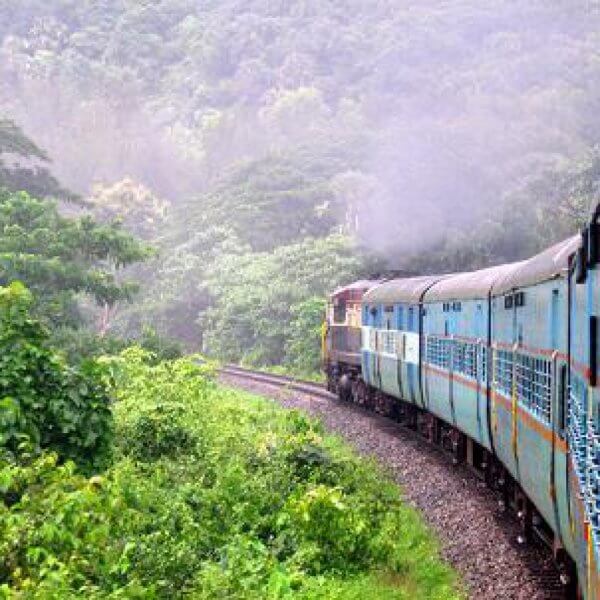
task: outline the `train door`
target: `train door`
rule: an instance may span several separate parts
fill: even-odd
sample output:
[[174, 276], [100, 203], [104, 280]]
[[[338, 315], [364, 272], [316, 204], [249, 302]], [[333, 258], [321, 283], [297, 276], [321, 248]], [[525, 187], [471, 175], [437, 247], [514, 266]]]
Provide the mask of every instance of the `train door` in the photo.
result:
[[[406, 362], [407, 368], [409, 394], [409, 398], [411, 402], [415, 403], [416, 399], [416, 391], [418, 371], [416, 364]], [[415, 318], [415, 310], [413, 306], [408, 307], [407, 322], [407, 330], [410, 332], [418, 331], [418, 324]]]
[[397, 306], [396, 321], [396, 329], [398, 330], [397, 347], [396, 346], [397, 354], [396, 372], [397, 378], [397, 384], [399, 392], [399, 398], [404, 399], [407, 397], [406, 376], [405, 368], [403, 358], [404, 360], [404, 306], [400, 304]]
[[380, 385], [379, 376], [379, 362], [378, 358], [379, 346], [379, 335], [376, 333], [380, 326], [380, 307], [371, 305], [370, 310], [369, 348], [368, 365], [369, 378], [368, 382], [371, 386], [376, 387]]
[[456, 310], [458, 303], [454, 302], [448, 305], [449, 310], [446, 314], [445, 323], [445, 330], [446, 344], [448, 355], [448, 395], [452, 422], [456, 427], [457, 421], [456, 414], [454, 377], [455, 349], [455, 345], [453, 341], [453, 337], [457, 329], [456, 324]]
[[569, 520], [568, 495], [568, 481], [566, 476], [568, 465], [566, 434], [568, 407], [568, 320], [570, 319], [568, 297], [569, 292], [567, 281], [563, 280], [551, 290], [550, 311], [549, 317], [550, 323], [550, 334], [549, 347], [553, 349], [552, 377], [553, 381], [551, 420], [552, 418], [552, 451], [550, 477], [550, 487], [555, 491], [553, 495], [554, 527], [558, 541], [569, 553], [573, 554], [574, 548]]
[[477, 413], [477, 423], [479, 438], [485, 446], [489, 446], [489, 441], [487, 438], [488, 425], [487, 427], [487, 396], [486, 392], [485, 359], [485, 354], [487, 347], [486, 334], [487, 330], [482, 302], [478, 302], [475, 308], [474, 319], [474, 336], [477, 341], [476, 346], [476, 391]]
[[380, 354], [382, 350], [381, 345], [381, 336], [376, 332], [382, 329], [383, 325], [383, 306], [379, 306], [376, 310], [375, 317], [375, 326], [376, 330], [375, 339], [375, 347], [373, 371], [375, 375], [375, 386], [379, 389], [381, 389], [382, 382], [381, 377], [381, 365]]

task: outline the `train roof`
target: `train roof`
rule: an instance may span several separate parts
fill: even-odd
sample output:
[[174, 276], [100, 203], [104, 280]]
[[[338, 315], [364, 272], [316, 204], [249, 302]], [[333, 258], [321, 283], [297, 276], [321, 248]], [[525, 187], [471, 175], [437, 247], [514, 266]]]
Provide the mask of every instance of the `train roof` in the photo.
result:
[[422, 276], [394, 279], [382, 282], [363, 280], [337, 290], [331, 296], [335, 296], [346, 290], [364, 290], [363, 303], [388, 304], [400, 303], [417, 304], [423, 296], [424, 302], [437, 302], [485, 298], [491, 292], [493, 296], [501, 295], [514, 289], [540, 283], [560, 276], [567, 271], [569, 258], [577, 250], [581, 243], [581, 237], [580, 233], [549, 248], [528, 260], [491, 267], [475, 271], [445, 275]]
[[529, 259], [520, 263], [518, 268], [502, 277], [493, 287], [493, 295], [501, 295], [513, 289], [532, 285], [553, 279], [566, 273], [570, 256], [575, 253], [581, 244], [581, 235], [577, 234], [549, 248]]
[[404, 303], [413, 304], [419, 303], [422, 295], [431, 285], [447, 276], [441, 275], [435, 276], [423, 276], [399, 279], [395, 279], [384, 282], [368, 291], [363, 298], [363, 302], [367, 303], [384, 304]]
[[368, 290], [379, 284], [382, 280], [359, 280], [345, 286], [342, 286], [336, 289], [330, 294], [330, 299], [344, 294], [361, 295]]
[[441, 302], [453, 300], [466, 300], [487, 297], [490, 292], [496, 283], [503, 278], [518, 270], [523, 263], [510, 263], [470, 272], [456, 273], [434, 284], [426, 293], [424, 297], [424, 302]]

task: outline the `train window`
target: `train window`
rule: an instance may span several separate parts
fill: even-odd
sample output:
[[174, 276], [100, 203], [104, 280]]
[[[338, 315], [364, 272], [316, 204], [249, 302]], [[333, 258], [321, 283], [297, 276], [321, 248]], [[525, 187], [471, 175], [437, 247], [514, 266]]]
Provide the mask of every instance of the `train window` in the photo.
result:
[[513, 296], [511, 295], [506, 295], [504, 299], [504, 305], [505, 309], [512, 309], [513, 305]]
[[387, 305], [384, 307], [384, 311], [387, 313], [393, 313], [394, 309], [393, 305]]
[[443, 307], [442, 308], [443, 312], [448, 312], [449, 310], [449, 304], [447, 303], [443, 303]]
[[586, 248], [587, 247], [583, 246], [578, 249], [576, 256], [575, 273], [575, 280], [577, 284], [581, 284], [585, 283], [587, 276], [586, 264], [587, 262], [587, 255]]
[[513, 379], [513, 355], [512, 351], [501, 350], [497, 350], [494, 365], [495, 370], [494, 375], [494, 386], [507, 397], [512, 397]]
[[461, 302], [454, 302], [452, 305], [452, 307], [453, 311], [458, 312], [459, 312], [462, 310], [462, 306]]
[[599, 259], [598, 254], [598, 242], [600, 235], [600, 227], [598, 223], [593, 222], [588, 225], [588, 267], [592, 268], [597, 264]]
[[346, 320], [346, 304], [345, 300], [337, 299], [334, 302], [334, 312], [333, 317], [334, 323], [344, 323]]
[[519, 353], [516, 357], [516, 378], [515, 382], [518, 401], [545, 422], [549, 423], [551, 415], [552, 381], [552, 365], [550, 360]]
[[569, 388], [569, 395], [567, 422], [567, 430], [570, 450], [573, 454], [577, 475], [581, 478], [585, 477], [587, 466], [586, 439], [588, 422], [587, 417], [588, 393], [588, 388], [583, 378], [577, 375], [572, 375]]
[[566, 423], [566, 415], [568, 408], [568, 388], [567, 365], [563, 364], [560, 368], [558, 386], [558, 418], [559, 434], [564, 438]]
[[521, 307], [525, 305], [525, 293], [523, 292], [519, 292], [514, 295], [514, 303], [515, 307]]
[[380, 338], [380, 343], [378, 346], [381, 350], [381, 352], [392, 355], [396, 354], [397, 342], [397, 331], [379, 331], [378, 334]]
[[426, 359], [428, 363], [448, 370], [450, 359], [450, 345], [453, 341], [433, 336], [428, 336], [426, 342]]
[[481, 348], [481, 361], [480, 365], [481, 373], [480, 373], [482, 382], [483, 381], [487, 381], [488, 376], [487, 373], [487, 355], [488, 351], [487, 347], [483, 346]]
[[477, 352], [477, 346], [473, 343], [454, 341], [453, 364], [453, 371], [461, 374], [473, 379], [476, 379], [477, 373], [477, 364], [476, 360]]

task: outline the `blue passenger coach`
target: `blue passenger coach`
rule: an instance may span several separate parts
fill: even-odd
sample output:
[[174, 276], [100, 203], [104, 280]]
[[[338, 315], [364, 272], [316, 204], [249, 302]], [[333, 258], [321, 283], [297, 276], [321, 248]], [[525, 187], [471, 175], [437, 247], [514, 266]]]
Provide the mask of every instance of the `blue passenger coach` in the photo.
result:
[[423, 400], [419, 364], [420, 360], [422, 319], [421, 304], [423, 295], [430, 286], [441, 279], [441, 277], [417, 277], [404, 279], [391, 280], [373, 288], [366, 293], [363, 299], [362, 371], [364, 380], [368, 385], [396, 398], [401, 398], [410, 403], [423, 407]]
[[494, 287], [492, 306], [492, 364], [493, 390], [490, 407], [492, 416], [495, 453], [552, 529], [558, 545], [572, 554], [574, 549], [570, 526], [567, 488], [566, 437], [565, 420], [567, 415], [568, 357], [568, 317], [569, 259], [576, 251], [580, 241], [577, 236], [552, 247], [522, 264]]
[[425, 405], [430, 412], [463, 433], [486, 449], [491, 451], [490, 424], [488, 409], [489, 384], [488, 367], [490, 353], [491, 293], [493, 285], [502, 276], [516, 269], [518, 265], [513, 264], [486, 269], [472, 273], [456, 274], [438, 282], [427, 291], [423, 300], [423, 344], [425, 351], [422, 363]]

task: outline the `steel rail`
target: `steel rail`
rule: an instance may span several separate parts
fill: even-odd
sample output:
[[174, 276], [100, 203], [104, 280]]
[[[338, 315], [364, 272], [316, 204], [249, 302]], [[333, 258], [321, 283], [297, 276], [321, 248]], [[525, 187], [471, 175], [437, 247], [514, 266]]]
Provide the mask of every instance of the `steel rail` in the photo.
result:
[[290, 376], [268, 373], [245, 368], [234, 365], [226, 365], [217, 369], [221, 374], [236, 376], [271, 385], [282, 388], [291, 389], [303, 393], [309, 394], [330, 400], [334, 400], [338, 397], [325, 389], [324, 385], [318, 383], [303, 380]]

